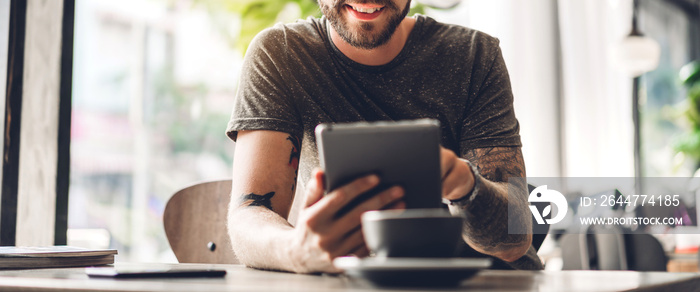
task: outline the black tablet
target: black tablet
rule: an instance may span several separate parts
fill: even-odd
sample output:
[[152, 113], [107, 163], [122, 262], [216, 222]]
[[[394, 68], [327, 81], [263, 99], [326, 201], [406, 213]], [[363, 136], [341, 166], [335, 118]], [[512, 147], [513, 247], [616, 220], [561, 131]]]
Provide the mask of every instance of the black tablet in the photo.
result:
[[364, 175], [373, 174], [379, 175], [381, 182], [379, 186], [352, 203], [345, 209], [350, 209], [358, 203], [394, 185], [402, 185], [405, 190], [404, 200], [408, 208], [441, 208], [440, 136], [440, 126], [437, 120], [423, 119], [414, 121], [331, 124], [321, 124], [315, 128], [320, 164], [325, 173], [325, 184], [327, 193]]

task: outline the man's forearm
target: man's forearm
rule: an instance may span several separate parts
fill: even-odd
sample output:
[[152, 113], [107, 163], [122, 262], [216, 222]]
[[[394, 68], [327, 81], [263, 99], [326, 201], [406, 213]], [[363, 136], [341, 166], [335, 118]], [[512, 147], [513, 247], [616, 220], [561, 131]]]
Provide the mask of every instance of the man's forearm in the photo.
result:
[[263, 206], [243, 207], [235, 207], [230, 210], [228, 218], [228, 226], [229, 234], [234, 251], [240, 262], [247, 266], [262, 269], [290, 271], [294, 271], [295, 267], [287, 254], [289, 241], [293, 228], [286, 220], [273, 211], [268, 209]]
[[[465, 216], [463, 237], [470, 246], [481, 253], [492, 255], [507, 261], [515, 261], [525, 253], [531, 244], [531, 234], [509, 234], [508, 229], [509, 220], [504, 214], [520, 216], [510, 222], [526, 223], [530, 222], [527, 206], [518, 200], [508, 200], [508, 185], [504, 183], [495, 183], [483, 178], [477, 196], [468, 204], [464, 206], [450, 206], [451, 212]], [[509, 203], [511, 208], [517, 208], [512, 212], [508, 213]], [[528, 224], [525, 228], [532, 228]], [[512, 192], [514, 187], [510, 186]]]
[[288, 243], [293, 234], [293, 228], [287, 221], [294, 195], [301, 141], [297, 138], [284, 132], [266, 131], [239, 131], [234, 156], [232, 190], [228, 216], [228, 231], [233, 249], [241, 263], [257, 268], [290, 271], [294, 269], [285, 253], [289, 252]]
[[[507, 261], [515, 261], [527, 252], [531, 244], [532, 234], [509, 234], [508, 222], [520, 224], [518, 230], [531, 230], [531, 223], [530, 212], [527, 205], [527, 187], [524, 180], [515, 180], [508, 182], [509, 178], [525, 178], [525, 172], [522, 154], [519, 147], [504, 147], [502, 148], [477, 149], [468, 152], [466, 156], [473, 164], [477, 165], [481, 174], [478, 191], [473, 199], [467, 204], [450, 206], [450, 210], [465, 217], [464, 231], [463, 235], [467, 243], [477, 251], [497, 257]], [[508, 218], [508, 216], [516, 216], [519, 218]], [[510, 213], [508, 207], [512, 208]]]

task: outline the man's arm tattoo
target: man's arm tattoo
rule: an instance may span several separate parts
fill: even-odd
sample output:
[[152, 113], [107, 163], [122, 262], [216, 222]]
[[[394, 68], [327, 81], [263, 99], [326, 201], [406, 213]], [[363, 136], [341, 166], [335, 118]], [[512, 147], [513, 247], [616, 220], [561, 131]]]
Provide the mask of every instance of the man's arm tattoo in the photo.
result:
[[295, 171], [294, 181], [291, 188], [292, 192], [294, 192], [298, 175], [299, 162], [300, 158], [301, 146], [301, 142], [299, 138], [295, 136], [291, 135], [285, 140], [289, 140], [292, 144], [292, 147], [289, 160], [288, 165], [294, 169]]
[[477, 166], [482, 177], [487, 180], [481, 184], [479, 193], [473, 202], [465, 206], [463, 210], [467, 217], [464, 226], [464, 232], [466, 237], [486, 251], [493, 251], [506, 250], [520, 245], [528, 238], [523, 234], [508, 234], [508, 211], [509, 205], [516, 210], [522, 216], [517, 221], [529, 226], [531, 220], [527, 204], [527, 187], [524, 179], [508, 180], [512, 178], [525, 178], [526, 174], [522, 153], [520, 147], [495, 147], [469, 150], [464, 157]]
[[269, 210], [273, 210], [271, 200], [275, 193], [276, 192], [270, 192], [264, 195], [260, 195], [252, 193], [245, 195], [241, 196], [239, 205], [249, 207], [258, 206], [262, 206], [268, 208]]
[[520, 147], [493, 147], [491, 148], [484, 148], [469, 150], [464, 157], [477, 166], [481, 175], [485, 178], [493, 182], [507, 182], [510, 177], [525, 178], [525, 167]]

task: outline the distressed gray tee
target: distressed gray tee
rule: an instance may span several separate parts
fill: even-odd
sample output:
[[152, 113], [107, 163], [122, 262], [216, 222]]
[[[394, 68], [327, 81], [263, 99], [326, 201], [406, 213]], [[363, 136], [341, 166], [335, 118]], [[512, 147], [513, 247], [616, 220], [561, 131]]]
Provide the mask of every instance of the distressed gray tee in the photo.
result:
[[[441, 145], [464, 157], [468, 150], [478, 148], [520, 146], [519, 125], [513, 110], [513, 99], [509, 77], [497, 39], [478, 31], [460, 26], [439, 23], [429, 17], [418, 15], [417, 20], [404, 48], [394, 60], [383, 66], [366, 66], [353, 61], [340, 52], [330, 40], [327, 20], [311, 18], [291, 24], [279, 24], [260, 33], [252, 42], [245, 57], [242, 73], [231, 119], [228, 124], [227, 135], [235, 141], [239, 130], [271, 130], [285, 132], [303, 139], [295, 200], [303, 197], [303, 188], [310, 177], [311, 170], [319, 165], [314, 130], [318, 124], [325, 123], [432, 118], [440, 121], [442, 133]], [[531, 251], [522, 265], [515, 265], [516, 268], [531, 268], [541, 264]], [[300, 206], [295, 202], [289, 221], [294, 224]], [[466, 246], [464, 256], [483, 256]]]

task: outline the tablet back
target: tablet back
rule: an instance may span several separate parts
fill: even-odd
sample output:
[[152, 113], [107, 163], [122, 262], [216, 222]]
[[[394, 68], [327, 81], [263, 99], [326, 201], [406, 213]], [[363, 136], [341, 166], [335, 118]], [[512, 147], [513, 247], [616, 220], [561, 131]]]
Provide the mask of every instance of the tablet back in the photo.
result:
[[316, 134], [321, 166], [325, 172], [327, 190], [332, 190], [365, 175], [374, 173], [380, 176], [381, 182], [377, 190], [382, 190], [399, 184], [405, 188], [404, 200], [408, 208], [441, 208], [440, 137], [439, 121], [425, 119], [413, 121], [336, 124], [321, 124], [316, 129]]

